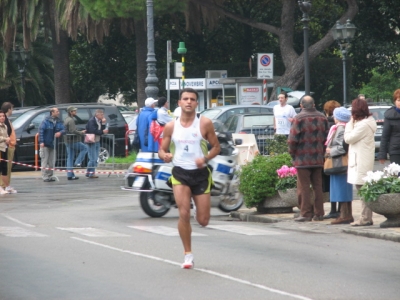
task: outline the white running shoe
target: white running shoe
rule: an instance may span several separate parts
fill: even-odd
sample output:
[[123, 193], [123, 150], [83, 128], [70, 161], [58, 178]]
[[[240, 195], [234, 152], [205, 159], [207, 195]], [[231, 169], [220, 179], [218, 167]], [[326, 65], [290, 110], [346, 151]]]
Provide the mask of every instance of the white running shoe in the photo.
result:
[[6, 192], [1, 186], [0, 188], [0, 195], [8, 194], [7, 190]]
[[7, 187], [6, 187], [5, 191], [10, 194], [14, 194], [17, 193], [17, 189], [16, 191], [13, 187], [9, 186]]
[[192, 269], [194, 266], [194, 258], [192, 253], [188, 254], [186, 254], [185, 257], [184, 263], [182, 264], [182, 268], [185, 269]]

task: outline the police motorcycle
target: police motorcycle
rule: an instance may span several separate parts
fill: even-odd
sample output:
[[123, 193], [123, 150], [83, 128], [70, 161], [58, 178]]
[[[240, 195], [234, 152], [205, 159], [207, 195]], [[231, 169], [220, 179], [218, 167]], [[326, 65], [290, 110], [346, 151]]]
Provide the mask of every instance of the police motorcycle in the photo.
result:
[[[173, 166], [172, 163], [166, 163], [158, 157], [158, 153], [144, 152], [139, 152], [135, 162], [129, 167], [128, 171], [125, 175], [125, 186], [120, 189], [140, 193], [140, 204], [144, 212], [151, 217], [163, 217], [173, 207], [177, 208], [172, 189], [167, 185], [167, 181], [171, 175]], [[208, 162], [208, 167], [211, 172], [214, 185], [211, 190], [211, 207], [216, 207], [225, 212], [237, 211], [243, 205], [243, 195], [239, 193], [238, 187], [239, 183], [238, 177], [236, 173], [239, 151], [234, 147], [231, 136], [228, 134], [216, 132], [220, 144], [221, 150], [217, 156]], [[234, 142], [240, 144], [242, 140], [238, 139]]]

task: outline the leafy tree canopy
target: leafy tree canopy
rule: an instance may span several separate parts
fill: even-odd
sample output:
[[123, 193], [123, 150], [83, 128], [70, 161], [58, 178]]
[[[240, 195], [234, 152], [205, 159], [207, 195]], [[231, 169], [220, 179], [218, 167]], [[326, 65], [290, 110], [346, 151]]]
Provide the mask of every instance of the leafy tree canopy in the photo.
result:
[[[96, 19], [107, 18], [128, 18], [143, 19], [146, 14], [146, 0], [80, 0], [80, 2], [89, 12], [92, 18]], [[156, 14], [161, 12], [165, 12], [172, 13], [178, 11], [183, 11], [186, 6], [186, 1], [178, 0], [170, 0], [166, 1], [154, 1], [154, 9]]]

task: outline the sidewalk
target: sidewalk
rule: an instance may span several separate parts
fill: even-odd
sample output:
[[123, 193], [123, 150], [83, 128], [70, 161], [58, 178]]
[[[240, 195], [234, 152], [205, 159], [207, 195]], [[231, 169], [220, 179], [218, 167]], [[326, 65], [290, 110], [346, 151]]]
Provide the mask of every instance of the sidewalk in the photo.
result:
[[[400, 242], [400, 228], [380, 228], [379, 224], [385, 221], [386, 217], [373, 213], [373, 226], [361, 226], [355, 227], [347, 224], [343, 225], [331, 225], [330, 222], [334, 219], [329, 219], [318, 222], [309, 222], [299, 223], [294, 221], [294, 213], [280, 214], [268, 214], [258, 213], [255, 208], [250, 209], [242, 208], [235, 212], [230, 213], [231, 217], [243, 221], [252, 222], [269, 223], [273, 227], [289, 230], [308, 232], [329, 233], [341, 232], [365, 237], [381, 239], [396, 242]], [[355, 220], [358, 220], [361, 210], [361, 200], [353, 200], [352, 204], [353, 216]], [[324, 204], [324, 209], [326, 214], [330, 211], [330, 202]], [[294, 211], [298, 211], [298, 209], [294, 207]]]

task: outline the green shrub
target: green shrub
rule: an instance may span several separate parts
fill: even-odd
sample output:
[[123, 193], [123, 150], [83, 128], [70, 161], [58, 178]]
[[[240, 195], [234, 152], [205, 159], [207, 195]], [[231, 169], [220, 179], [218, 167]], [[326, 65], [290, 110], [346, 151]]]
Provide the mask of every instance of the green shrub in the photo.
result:
[[276, 170], [284, 165], [291, 166], [292, 158], [287, 152], [285, 153], [279, 154], [272, 156], [263, 156], [259, 155], [254, 158], [252, 162], [242, 167], [239, 173], [240, 184], [239, 185], [239, 191], [243, 194], [246, 207], [255, 207], [267, 197], [274, 196], [277, 192], [275, 186], [278, 180], [278, 176]]
[[136, 159], [137, 154], [136, 152], [132, 152], [126, 157], [114, 157], [114, 161], [113, 158], [108, 158], [106, 161], [106, 163], [133, 163]]
[[274, 135], [274, 138], [271, 140], [269, 140], [268, 145], [269, 154], [271, 155], [275, 155], [285, 153], [289, 152], [288, 151], [288, 146], [287, 142], [288, 138], [284, 135]]

